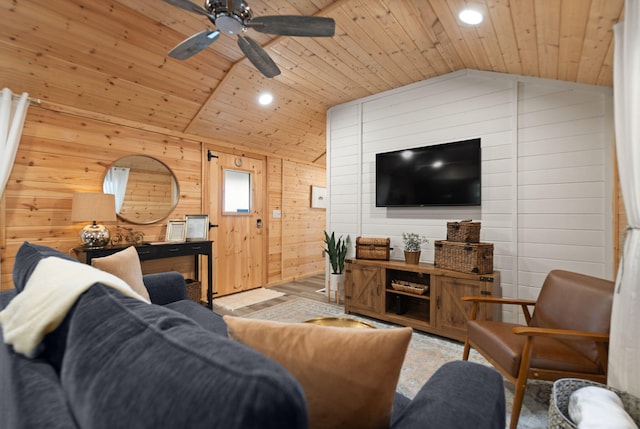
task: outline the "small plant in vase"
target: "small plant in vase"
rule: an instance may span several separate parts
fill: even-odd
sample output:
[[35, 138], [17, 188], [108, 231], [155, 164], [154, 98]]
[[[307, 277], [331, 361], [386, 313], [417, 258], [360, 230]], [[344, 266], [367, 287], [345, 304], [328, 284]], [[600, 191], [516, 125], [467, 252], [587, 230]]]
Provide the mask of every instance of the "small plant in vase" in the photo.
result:
[[347, 243], [349, 240], [349, 235], [343, 240], [341, 235], [336, 241], [334, 232], [332, 232], [330, 236], [325, 230], [324, 234], [325, 236], [324, 243], [327, 245], [324, 251], [329, 257], [329, 261], [331, 266], [330, 289], [332, 291], [339, 291], [343, 282], [343, 274], [346, 256], [348, 249]]
[[402, 235], [404, 247], [405, 259], [406, 263], [411, 264], [418, 264], [420, 259], [421, 249], [422, 245], [428, 243], [428, 239], [425, 237], [415, 233], [403, 233]]

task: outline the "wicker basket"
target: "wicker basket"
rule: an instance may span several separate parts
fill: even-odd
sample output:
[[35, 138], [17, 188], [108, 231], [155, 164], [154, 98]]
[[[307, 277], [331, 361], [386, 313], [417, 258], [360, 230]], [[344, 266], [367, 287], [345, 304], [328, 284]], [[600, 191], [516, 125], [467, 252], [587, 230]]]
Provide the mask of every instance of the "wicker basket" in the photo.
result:
[[466, 243], [438, 240], [434, 242], [435, 257], [434, 260], [434, 265], [439, 268], [462, 272], [477, 274], [488, 274], [493, 272], [493, 243]]
[[386, 260], [389, 260], [390, 256], [390, 238], [375, 238], [357, 237], [356, 242], [356, 259]]
[[595, 386], [605, 388], [617, 394], [622, 401], [626, 412], [630, 415], [636, 424], [640, 425], [640, 400], [632, 395], [599, 383], [587, 380], [571, 378], [567, 378], [554, 381], [548, 415], [548, 429], [576, 429], [577, 427], [570, 419], [568, 413], [568, 406], [571, 394], [580, 388], [590, 386]]
[[447, 222], [447, 241], [459, 242], [476, 243], [480, 242], [480, 230], [481, 226], [480, 222], [462, 221], [460, 222]]
[[201, 282], [194, 280], [190, 279], [186, 279], [187, 295], [189, 300], [196, 301], [194, 302], [200, 303], [202, 298], [201, 293]]
[[429, 289], [429, 285], [427, 285], [405, 281], [396, 280], [392, 280], [391, 287], [396, 290], [413, 294], [420, 295], [427, 293]]

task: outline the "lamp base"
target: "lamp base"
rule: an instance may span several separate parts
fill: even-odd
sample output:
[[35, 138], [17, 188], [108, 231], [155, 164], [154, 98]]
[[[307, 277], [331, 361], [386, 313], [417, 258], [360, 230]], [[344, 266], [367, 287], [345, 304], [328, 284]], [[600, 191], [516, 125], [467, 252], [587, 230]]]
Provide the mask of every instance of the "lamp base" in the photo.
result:
[[88, 225], [83, 228], [80, 234], [80, 237], [84, 247], [98, 248], [103, 247], [109, 244], [110, 238], [110, 233], [108, 229], [103, 225], [97, 224], [95, 223]]

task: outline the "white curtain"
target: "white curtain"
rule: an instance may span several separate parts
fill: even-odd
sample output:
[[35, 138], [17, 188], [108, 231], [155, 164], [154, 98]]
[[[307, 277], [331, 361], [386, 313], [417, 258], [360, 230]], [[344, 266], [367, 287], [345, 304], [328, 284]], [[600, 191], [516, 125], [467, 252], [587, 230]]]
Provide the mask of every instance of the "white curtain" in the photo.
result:
[[616, 292], [614, 296], [608, 371], [608, 384], [640, 397], [640, 306], [640, 0], [625, 0], [624, 22], [615, 25], [614, 76], [614, 99], [616, 143], [620, 182], [629, 224], [627, 230], [625, 243], [616, 281]]
[[23, 93], [20, 97], [14, 100], [13, 93], [7, 87], [1, 90], [0, 99], [0, 197], [2, 196], [13, 166], [29, 104], [27, 93]]
[[[29, 104], [28, 94], [24, 93], [18, 98], [14, 100], [12, 91], [7, 88], [3, 88], [0, 94], [0, 198], [2, 198], [7, 183], [14, 163], [21, 135]], [[3, 229], [6, 225], [0, 225]]]
[[115, 196], [116, 212], [118, 215], [121, 210], [125, 196], [129, 173], [130, 169], [122, 167], [111, 167], [107, 172], [103, 185], [103, 192], [107, 194], [112, 194]]

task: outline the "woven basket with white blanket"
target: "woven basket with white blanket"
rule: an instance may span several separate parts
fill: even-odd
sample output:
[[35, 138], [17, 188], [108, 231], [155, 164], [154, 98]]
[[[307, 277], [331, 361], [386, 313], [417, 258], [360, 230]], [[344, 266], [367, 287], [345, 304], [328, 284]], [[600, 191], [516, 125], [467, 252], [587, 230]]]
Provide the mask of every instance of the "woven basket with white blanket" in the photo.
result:
[[605, 388], [617, 394], [622, 401], [625, 410], [631, 417], [637, 425], [640, 425], [640, 399], [630, 394], [599, 383], [587, 380], [571, 378], [567, 378], [554, 381], [548, 417], [548, 429], [576, 429], [577, 427], [571, 420], [569, 416], [568, 409], [571, 394], [582, 387], [593, 386]]

